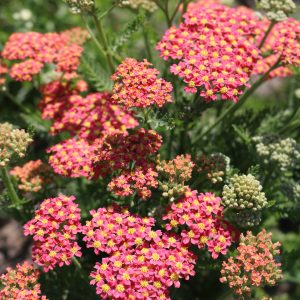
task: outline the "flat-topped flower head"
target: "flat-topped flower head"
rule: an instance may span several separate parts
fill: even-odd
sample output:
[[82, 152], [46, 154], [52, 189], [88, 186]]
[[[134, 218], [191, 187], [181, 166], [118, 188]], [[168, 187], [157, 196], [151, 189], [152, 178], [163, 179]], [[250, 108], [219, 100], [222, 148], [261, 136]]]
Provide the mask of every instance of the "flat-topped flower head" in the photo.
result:
[[25, 299], [32, 300], [46, 300], [46, 297], [41, 295], [40, 283], [38, 283], [38, 279], [40, 272], [35, 269], [33, 265], [26, 261], [21, 264], [17, 264], [17, 266], [13, 269], [9, 266], [5, 271], [5, 273], [0, 276], [0, 285], [1, 283], [0, 292], [0, 298], [4, 300], [21, 300]]
[[53, 269], [57, 266], [70, 265], [72, 257], [81, 256], [80, 248], [76, 241], [76, 237], [77, 233], [81, 232], [80, 215], [80, 210], [78, 206], [74, 201], [76, 197], [72, 196], [69, 197], [62, 195], [55, 198], [50, 198], [43, 201], [40, 206], [35, 212], [35, 217], [24, 225], [24, 234], [33, 236], [34, 243], [32, 251], [32, 257], [34, 262], [43, 268], [45, 272]]
[[252, 71], [256, 63], [260, 56], [260, 51], [253, 43], [249, 41], [248, 36], [255, 34], [255, 27], [257, 19], [247, 12], [219, 5], [211, 5], [188, 10], [184, 17], [184, 22], [180, 24], [179, 28], [173, 27], [166, 31], [164, 36], [157, 46], [161, 56], [166, 60], [171, 59], [178, 61], [170, 67], [171, 72], [183, 79], [187, 85], [185, 88], [186, 92], [196, 93], [199, 88], [200, 94], [207, 101], [215, 100], [219, 97], [224, 100], [229, 100], [238, 101], [238, 95], [242, 93], [242, 89], [246, 86]]
[[172, 87], [171, 83], [167, 82], [163, 79], [157, 77], [159, 73], [158, 69], [152, 68], [152, 64], [145, 59], [144, 61], [140, 62], [132, 58], [126, 58], [123, 63], [119, 65], [115, 73], [111, 78], [115, 82], [114, 86], [112, 99], [128, 108], [135, 107], [146, 107], [152, 105], [162, 106], [166, 103], [172, 101], [171, 93], [172, 91]]
[[64, 0], [64, 2], [66, 2], [70, 8], [71, 12], [75, 14], [88, 13], [92, 13], [95, 8], [95, 1], [93, 0]]
[[40, 160], [30, 161], [22, 166], [18, 166], [14, 168], [9, 173], [14, 176], [17, 180], [19, 189], [25, 192], [36, 192], [40, 191], [43, 187], [45, 183], [51, 182], [51, 168]]
[[22, 129], [14, 129], [13, 125], [9, 123], [0, 123], [0, 166], [6, 166], [14, 155], [21, 157], [24, 157], [27, 148], [29, 144], [33, 141], [29, 133], [27, 133]]
[[277, 262], [276, 256], [280, 253], [279, 247], [280, 243], [273, 243], [271, 240], [271, 233], [267, 233], [264, 228], [256, 237], [249, 230], [246, 235], [241, 234], [240, 244], [237, 249], [237, 254], [235, 257], [231, 257], [226, 261], [223, 262], [220, 281], [228, 284], [231, 289], [239, 296], [244, 296], [249, 297], [251, 294], [251, 287], [262, 287], [266, 285], [275, 285], [282, 277], [282, 272], [280, 268], [281, 264]]
[[138, 9], [141, 8], [147, 10], [145, 11], [154, 12], [158, 8], [155, 2], [156, 1], [150, 0], [121, 0], [118, 2], [122, 2], [119, 4], [122, 6], [129, 6], [134, 9]]

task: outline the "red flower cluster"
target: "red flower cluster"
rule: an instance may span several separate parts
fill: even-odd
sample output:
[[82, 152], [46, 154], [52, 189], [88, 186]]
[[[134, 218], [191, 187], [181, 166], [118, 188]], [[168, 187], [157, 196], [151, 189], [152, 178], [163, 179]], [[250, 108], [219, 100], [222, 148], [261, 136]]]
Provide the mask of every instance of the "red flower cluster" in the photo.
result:
[[38, 282], [39, 271], [34, 269], [33, 265], [32, 265], [26, 261], [22, 265], [18, 264], [15, 269], [7, 268], [5, 274], [1, 275], [0, 280], [1, 283], [0, 298], [4, 300], [24, 300], [22, 299], [31, 300], [46, 300], [46, 297], [41, 295], [40, 285]]
[[126, 58], [122, 64], [118, 66], [116, 73], [111, 78], [115, 81], [112, 99], [128, 108], [135, 107], [146, 107], [155, 104], [160, 107], [166, 103], [172, 101], [171, 95], [172, 89], [172, 85], [161, 78], [156, 78], [159, 72], [156, 68], [151, 68], [152, 64], [146, 60], [139, 62], [132, 58]]
[[217, 197], [212, 193], [198, 194], [197, 191], [187, 191], [184, 197], [177, 202], [173, 203], [166, 215], [162, 219], [170, 221], [166, 226], [166, 230], [171, 230], [180, 226], [186, 225], [188, 229], [181, 230], [181, 236], [185, 245], [194, 244], [200, 249], [206, 245], [213, 258], [216, 259], [220, 253], [225, 254], [227, 253], [227, 249], [233, 241], [235, 233], [231, 227], [224, 221], [222, 213], [223, 209], [221, 205], [221, 198]]
[[222, 276], [220, 281], [228, 283], [230, 288], [232, 288], [237, 295], [242, 295], [249, 296], [251, 293], [251, 287], [258, 286], [256, 287], [267, 285], [275, 285], [278, 280], [282, 278], [282, 273], [280, 268], [281, 264], [276, 262], [275, 256], [279, 254], [280, 252], [279, 248], [280, 244], [279, 242], [273, 244], [271, 240], [271, 233], [267, 233], [264, 228], [256, 237], [249, 230], [245, 237], [242, 233], [240, 243], [237, 249], [238, 253], [235, 258], [231, 257], [226, 261], [223, 262], [223, 267], [221, 271]]
[[249, 42], [247, 36], [255, 33], [256, 20], [251, 15], [233, 8], [226, 7], [219, 5], [212, 5], [208, 7], [196, 8], [187, 12], [184, 16], [184, 22], [180, 24], [179, 28], [172, 27], [167, 31], [157, 47], [164, 59], [172, 58], [180, 61], [171, 67], [171, 72], [182, 78], [187, 85], [185, 89], [188, 92], [196, 93], [197, 87], [201, 87], [200, 95], [204, 97], [207, 101], [216, 100], [219, 94], [223, 100], [238, 100], [238, 95], [242, 93], [242, 88], [247, 85], [250, 75], [257, 61], [260, 57], [260, 51], [253, 43]]
[[194, 274], [195, 257], [178, 240], [177, 236], [164, 234], [160, 231], [151, 230], [154, 225], [154, 219], [150, 218], [141, 218], [131, 214], [125, 210], [121, 211], [117, 208], [101, 208], [96, 211], [91, 212], [93, 219], [87, 222], [83, 229], [84, 237], [88, 247], [93, 247], [96, 254], [103, 251], [111, 255], [103, 259], [101, 264], [97, 263], [94, 270], [91, 274], [92, 279], [91, 284], [96, 285], [96, 292], [104, 299], [169, 299], [168, 294], [168, 288], [173, 285], [176, 287], [180, 286], [179, 279], [183, 278], [187, 279]]
[[32, 252], [32, 255], [34, 262], [43, 267], [44, 271], [47, 272], [57, 266], [69, 265], [73, 256], [81, 256], [80, 248], [76, 241], [76, 233], [81, 232], [80, 215], [80, 210], [75, 202], [74, 204], [75, 196], [68, 197], [61, 194], [59, 197], [46, 199], [42, 203], [39, 209], [35, 211], [35, 217], [24, 225], [24, 235], [33, 235], [34, 244]]
[[[1, 54], [2, 58], [13, 63], [9, 73], [12, 78], [18, 81], [31, 81], [34, 75], [39, 73], [46, 63], [52, 63], [56, 65], [56, 71], [70, 73], [76, 71], [80, 62], [79, 59], [83, 50], [81, 46], [77, 44], [78, 40], [81, 44], [83, 41], [83, 36], [87, 37], [87, 35], [81, 33], [81, 29], [78, 28], [71, 33], [69, 31], [65, 33], [49, 33], [43, 34], [35, 32], [19, 33], [13, 33], [9, 38], [5, 45]], [[73, 38], [76, 33], [77, 32], [80, 39]]]
[[10, 174], [16, 177], [19, 182], [18, 188], [25, 192], [36, 192], [40, 191], [45, 183], [51, 181], [51, 170], [49, 166], [40, 160], [30, 161], [22, 166], [21, 167], [17, 166], [10, 171]]

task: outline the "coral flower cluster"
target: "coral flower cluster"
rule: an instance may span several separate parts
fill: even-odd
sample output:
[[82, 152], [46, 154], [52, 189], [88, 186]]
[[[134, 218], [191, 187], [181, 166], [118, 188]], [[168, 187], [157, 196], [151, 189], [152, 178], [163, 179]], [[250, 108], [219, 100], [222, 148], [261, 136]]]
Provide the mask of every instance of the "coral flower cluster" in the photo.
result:
[[29, 133], [27, 133], [22, 129], [14, 129], [10, 123], [0, 123], [0, 166], [6, 166], [13, 156], [16, 155], [20, 157], [24, 157], [27, 148], [29, 144], [33, 141]]
[[272, 243], [271, 238], [271, 234], [263, 230], [255, 237], [249, 230], [246, 235], [241, 234], [240, 244], [237, 249], [238, 253], [235, 257], [231, 257], [226, 261], [223, 262], [220, 281], [224, 283], [228, 283], [230, 288], [238, 295], [250, 296], [251, 291], [251, 287], [257, 287], [267, 285], [275, 285], [282, 277], [281, 269], [280, 268], [281, 264], [276, 261], [276, 257], [280, 252], [279, 248], [280, 242]]
[[[81, 43], [83, 40], [83, 36], [88, 36], [81, 33], [81, 29], [77, 28], [76, 30], [59, 33], [49, 33], [43, 34], [36, 32], [18, 33], [14, 33], [10, 36], [1, 53], [2, 58], [10, 64], [9, 74], [14, 80], [21, 81], [31, 81], [35, 75], [39, 73], [44, 66], [49, 63], [56, 64], [56, 72], [71, 73], [76, 71], [78, 67], [80, 57], [82, 53], [83, 49], [80, 45], [75, 43], [74, 41]], [[77, 32], [81, 39], [75, 39], [74, 36]]]
[[45, 183], [51, 181], [51, 170], [49, 166], [40, 160], [30, 161], [22, 166], [18, 166], [14, 168], [9, 173], [14, 176], [19, 182], [18, 187], [21, 190], [25, 192], [37, 192], [41, 190]]
[[57, 266], [69, 265], [71, 263], [71, 259], [76, 256], [81, 256], [80, 248], [76, 241], [76, 234], [81, 231], [80, 216], [80, 210], [77, 204], [74, 202], [75, 198], [74, 196], [69, 197], [62, 195], [55, 198], [50, 198], [45, 200], [41, 203], [40, 208], [35, 211], [35, 217], [24, 225], [24, 234], [33, 236], [34, 243], [32, 251], [32, 255], [34, 262], [43, 267], [44, 271], [47, 272], [53, 269]]
[[83, 227], [84, 239], [87, 243], [87, 247], [93, 247], [96, 254], [103, 251], [111, 255], [95, 265], [95, 270], [91, 272], [92, 279], [91, 284], [96, 285], [96, 292], [104, 299], [170, 299], [168, 295], [168, 288], [172, 286], [180, 287], [179, 279], [183, 278], [187, 279], [195, 274], [193, 268], [195, 261], [195, 256], [185, 248], [179, 241], [177, 236], [164, 234], [160, 231], [152, 229], [155, 220], [151, 218], [141, 218], [131, 214], [125, 210], [121, 210], [116, 207], [114, 208], [101, 208], [96, 211], [91, 212], [93, 218]]
[[0, 290], [0, 298], [10, 300], [24, 300], [22, 299], [31, 300], [46, 300], [46, 297], [41, 295], [40, 284], [38, 283], [39, 271], [35, 269], [31, 264], [26, 261], [22, 264], [18, 264], [15, 269], [7, 268], [5, 274], [1, 275], [0, 280], [1, 287]]
[[139, 62], [132, 58], [126, 58], [124, 62], [118, 66], [116, 73], [112, 77], [115, 83], [114, 86], [112, 99], [121, 104], [129, 108], [132, 107], [146, 107], [155, 104], [160, 107], [166, 103], [172, 101], [171, 95], [172, 89], [172, 85], [161, 78], [157, 78], [159, 71], [154, 68], [151, 68], [152, 64], [146, 60]]
[[219, 94], [223, 100], [232, 100], [237, 101], [238, 95], [242, 93], [242, 88], [246, 86], [250, 75], [257, 61], [260, 57], [260, 51], [255, 45], [248, 40], [247, 36], [255, 33], [256, 20], [247, 12], [219, 5], [212, 5], [207, 7], [196, 8], [187, 12], [184, 16], [184, 22], [180, 24], [179, 28], [173, 27], [166, 31], [164, 36], [157, 46], [163, 58], [176, 60], [179, 62], [171, 66], [171, 72], [176, 75], [182, 78], [187, 85], [185, 89], [188, 92], [196, 93], [198, 88], [200, 88], [200, 95], [204, 97], [207, 101], [216, 100]]
[[187, 229], [181, 229], [181, 236], [184, 244], [188, 245], [192, 244], [197, 245], [199, 249], [206, 247], [215, 260], [220, 254], [226, 254], [228, 248], [232, 243], [236, 237], [236, 233], [227, 222], [224, 221], [222, 213], [223, 209], [221, 205], [221, 198], [217, 197], [212, 193], [198, 194], [197, 191], [187, 191], [184, 196], [176, 202], [172, 204], [167, 213], [163, 218], [163, 219], [168, 221], [166, 228], [168, 230], [172, 230], [181, 226], [186, 226]]

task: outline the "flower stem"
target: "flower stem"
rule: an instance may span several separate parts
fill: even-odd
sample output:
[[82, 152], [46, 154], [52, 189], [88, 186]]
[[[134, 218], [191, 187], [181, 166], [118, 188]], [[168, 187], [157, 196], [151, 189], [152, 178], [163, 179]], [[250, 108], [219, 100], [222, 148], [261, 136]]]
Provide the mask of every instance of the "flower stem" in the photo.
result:
[[7, 170], [6, 166], [4, 166], [0, 168], [1, 170], [1, 175], [4, 183], [7, 189], [9, 197], [13, 204], [14, 204], [17, 208], [20, 202], [21, 202], [17, 194], [12, 182], [9, 174]]
[[74, 256], [72, 257], [72, 261], [79, 270], [82, 270], [82, 266], [78, 259]]
[[258, 47], [260, 49], [262, 48], [268, 37], [271, 31], [275, 25], [276, 23], [276, 21], [272, 20], [274, 21], [271, 21], [269, 26], [265, 34]]
[[179, 9], [181, 4], [182, 4], [184, 0], [179, 0], [179, 1], [170, 19], [171, 23], [172, 24]]

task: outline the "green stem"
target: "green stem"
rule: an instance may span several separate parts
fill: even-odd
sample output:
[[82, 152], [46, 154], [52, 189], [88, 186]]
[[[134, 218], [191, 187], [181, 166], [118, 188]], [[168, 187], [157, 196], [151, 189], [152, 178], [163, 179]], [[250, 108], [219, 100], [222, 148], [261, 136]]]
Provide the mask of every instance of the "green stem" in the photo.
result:
[[182, 4], [184, 0], [179, 0], [179, 1], [175, 9], [175, 10], [172, 15], [170, 19], [171, 23], [172, 24], [179, 9], [181, 4]]
[[4, 92], [7, 97], [20, 109], [23, 113], [30, 114], [31, 112], [30, 110], [17, 101], [13, 95], [8, 91], [6, 91]]
[[107, 59], [108, 63], [111, 73], [115, 73], [115, 69], [111, 53], [110, 52], [106, 39], [103, 29], [101, 21], [99, 21], [96, 15], [93, 15], [93, 19], [95, 23], [99, 35], [99, 39], [102, 46], [104, 50], [105, 55]]
[[74, 256], [73, 255], [72, 260], [75, 265], [79, 270], [80, 272], [82, 270], [82, 266], [78, 259]]
[[253, 94], [253, 93], [265, 80], [271, 72], [279, 66], [280, 58], [279, 58], [277, 62], [264, 74], [241, 96], [239, 100], [236, 104], [233, 104], [229, 107], [217, 118], [215, 122], [200, 135], [197, 138], [194, 142], [194, 144], [198, 143], [199, 141], [209, 133], [219, 124], [226, 118], [233, 115], [238, 109], [244, 105], [249, 96]]
[[152, 61], [152, 57], [151, 46], [149, 41], [149, 37], [147, 29], [145, 24], [143, 24], [143, 36], [144, 40], [147, 53], [148, 59], [150, 61]]
[[7, 170], [6, 166], [4, 166], [0, 168], [1, 170], [1, 175], [4, 183], [7, 189], [9, 197], [13, 204], [17, 207], [18, 207], [20, 202], [21, 202], [16, 192], [12, 182], [9, 174]]
[[168, 8], [168, 2], [165, 3], [165, 8], [164, 6], [160, 4], [159, 0], [153, 0], [160, 9], [161, 9], [165, 16], [168, 28], [169, 27], [171, 27], [172, 23], [169, 15]]
[[265, 34], [258, 47], [260, 49], [262, 48], [270, 33], [274, 26], [275, 26], [276, 22], [277, 21], [271, 21], [271, 22]]

